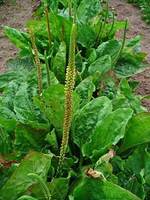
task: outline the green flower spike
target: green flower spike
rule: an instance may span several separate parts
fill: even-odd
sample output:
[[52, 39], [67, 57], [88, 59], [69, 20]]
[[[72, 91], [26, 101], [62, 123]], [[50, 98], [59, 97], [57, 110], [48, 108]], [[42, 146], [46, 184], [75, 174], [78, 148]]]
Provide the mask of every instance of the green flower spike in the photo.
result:
[[56, 175], [60, 175], [62, 168], [64, 160], [64, 159], [68, 145], [69, 135], [70, 127], [71, 127], [73, 103], [73, 91], [75, 83], [75, 56], [76, 38], [76, 24], [73, 24], [71, 33], [70, 44], [69, 58], [69, 62], [66, 73], [66, 77], [65, 92], [65, 111], [64, 115], [63, 134], [62, 141], [61, 145], [60, 154], [58, 167]]

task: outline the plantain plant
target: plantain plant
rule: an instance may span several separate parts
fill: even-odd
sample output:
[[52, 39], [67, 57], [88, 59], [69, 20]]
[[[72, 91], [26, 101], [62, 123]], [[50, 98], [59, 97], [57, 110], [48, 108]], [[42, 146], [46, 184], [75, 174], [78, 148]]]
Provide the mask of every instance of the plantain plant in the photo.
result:
[[[137, 83], [131, 80], [132, 75], [144, 69], [143, 61], [146, 55], [139, 51], [140, 37], [125, 41], [126, 27], [124, 33], [124, 38], [122, 43], [115, 38], [115, 34], [118, 29], [124, 29], [124, 22], [118, 22], [108, 9], [108, 4], [103, 12], [101, 1], [97, 0], [87, 0], [69, 1], [59, 0], [49, 2], [51, 12], [47, 11], [47, 20], [44, 13], [45, 8], [42, 0], [40, 9], [44, 15], [29, 22], [27, 26], [32, 33], [23, 32], [5, 26], [5, 33], [21, 50], [19, 58], [10, 60], [7, 64], [10, 69], [5, 73], [0, 75], [0, 89], [2, 93], [0, 97], [0, 139], [0, 200], [14, 200], [18, 199], [37, 200], [43, 199], [60, 200], [86, 200], [113, 199], [132, 200], [149, 199], [150, 185], [149, 176], [150, 152], [149, 148], [150, 138], [150, 114], [141, 104], [142, 97], [134, 93]], [[70, 10], [76, 10], [76, 24], [68, 13], [68, 2], [75, 3], [76, 8]], [[48, 33], [48, 25], [50, 23], [51, 41]], [[39, 93], [37, 96], [37, 80], [39, 80]], [[109, 74], [112, 70], [115, 75], [115, 80]], [[30, 42], [32, 45], [33, 57], [31, 53]]]

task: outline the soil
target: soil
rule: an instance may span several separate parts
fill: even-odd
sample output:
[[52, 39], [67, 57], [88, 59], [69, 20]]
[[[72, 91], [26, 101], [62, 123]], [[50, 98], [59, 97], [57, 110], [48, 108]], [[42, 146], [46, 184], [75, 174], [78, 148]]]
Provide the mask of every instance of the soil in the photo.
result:
[[10, 58], [14, 57], [17, 53], [17, 49], [15, 47], [5, 36], [3, 32], [3, 25], [9, 26], [15, 28], [22, 30], [24, 29], [25, 25], [27, 20], [31, 18], [32, 14], [32, 0], [6, 0], [4, 4], [2, 5], [0, 5], [0, 72], [4, 71], [6, 66], [5, 65], [6, 61]]
[[[128, 18], [129, 22], [129, 29], [127, 33], [127, 38], [131, 38], [137, 35], [141, 35], [142, 37], [141, 47], [143, 51], [147, 53], [147, 61], [149, 64], [150, 67], [150, 25], [147, 25], [141, 18], [141, 14], [140, 10], [136, 7], [126, 2], [128, 1], [124, 0], [111, 0], [110, 2], [110, 6], [115, 9], [119, 20], [123, 20]], [[139, 86], [137, 90], [137, 93], [143, 95], [150, 95], [150, 68], [139, 74], [134, 77], [135, 80], [139, 81]], [[147, 107], [150, 112], [150, 100], [144, 100], [143, 104]]]

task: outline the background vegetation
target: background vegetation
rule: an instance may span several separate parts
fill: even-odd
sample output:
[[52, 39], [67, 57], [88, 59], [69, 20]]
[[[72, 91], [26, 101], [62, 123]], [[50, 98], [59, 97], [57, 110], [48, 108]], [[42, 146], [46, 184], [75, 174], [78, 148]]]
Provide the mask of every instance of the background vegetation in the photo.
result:
[[128, 0], [129, 3], [132, 3], [138, 6], [141, 10], [143, 15], [143, 19], [148, 23], [150, 23], [150, 0]]

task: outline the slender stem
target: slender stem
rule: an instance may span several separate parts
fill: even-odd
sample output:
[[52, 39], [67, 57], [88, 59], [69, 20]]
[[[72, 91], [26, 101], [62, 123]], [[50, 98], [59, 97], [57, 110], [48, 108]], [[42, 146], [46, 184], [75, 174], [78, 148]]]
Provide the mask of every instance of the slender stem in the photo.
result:
[[108, 18], [109, 8], [108, 0], [107, 0], [106, 5], [106, 11], [104, 19], [104, 21], [102, 21], [100, 34], [99, 37], [98, 43], [101, 43], [103, 35], [103, 34], [105, 30], [106, 23]]
[[31, 40], [32, 48], [33, 48], [34, 56], [35, 63], [37, 67], [37, 72], [38, 86], [38, 92], [40, 96], [42, 92], [42, 69], [38, 53], [38, 51], [35, 40], [35, 36], [32, 30], [30, 28], [29, 32]]
[[51, 45], [51, 39], [52, 39], [50, 26], [49, 13], [48, 9], [48, 5], [46, 5], [45, 8], [46, 21], [47, 25], [48, 36], [49, 44], [49, 48]]
[[99, 38], [101, 34], [103, 23], [102, 18], [101, 16], [99, 22], [100, 20], [100, 24], [98, 32], [95, 43], [96, 46], [98, 46], [99, 40]]
[[114, 28], [115, 20], [115, 13], [113, 11], [113, 19], [111, 27], [107, 37], [108, 37], [108, 39], [111, 34]]
[[69, 15], [71, 18], [72, 15], [72, 0], [68, 0]]
[[71, 125], [72, 118], [73, 102], [73, 90], [75, 83], [75, 55], [76, 37], [76, 24], [73, 24], [71, 33], [70, 44], [69, 59], [69, 63], [67, 69], [66, 75], [65, 94], [65, 106], [64, 119], [63, 130], [63, 134], [61, 146], [60, 153], [59, 162], [56, 174], [57, 176], [61, 174], [62, 169], [64, 160], [68, 145], [69, 137], [69, 133]]
[[126, 37], [127, 30], [128, 20], [125, 21], [125, 26], [123, 35], [123, 39], [122, 44], [118, 53], [113, 63], [115, 65], [119, 59], [121, 55], [125, 45]]
[[47, 74], [47, 85], [50, 86], [50, 74], [49, 65], [46, 53], [46, 49], [44, 53], [45, 57], [45, 62]]

